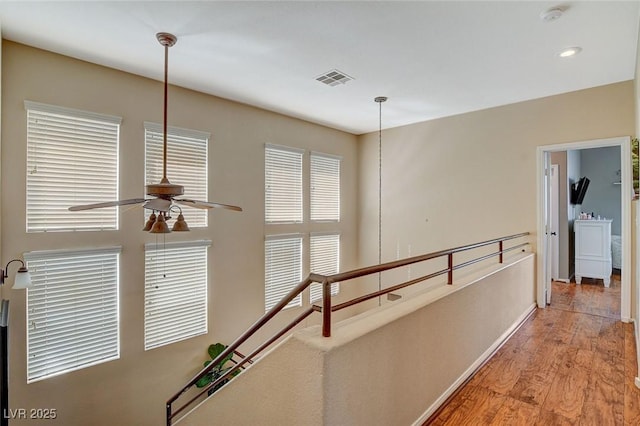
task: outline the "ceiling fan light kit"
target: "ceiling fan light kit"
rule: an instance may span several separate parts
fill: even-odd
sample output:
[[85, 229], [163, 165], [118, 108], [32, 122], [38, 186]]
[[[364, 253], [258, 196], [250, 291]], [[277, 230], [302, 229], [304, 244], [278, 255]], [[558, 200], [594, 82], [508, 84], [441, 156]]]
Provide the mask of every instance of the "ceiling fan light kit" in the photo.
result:
[[187, 222], [186, 222], [182, 213], [180, 213], [177, 219], [172, 228], [172, 231], [177, 232], [183, 232], [190, 231]]
[[157, 219], [155, 212], [152, 212], [147, 221], [143, 229], [143, 231], [151, 231], [153, 225]]
[[156, 220], [151, 228], [150, 233], [169, 233], [171, 232], [165, 219], [165, 215], [163, 212], [159, 212]]
[[[185, 220], [181, 210], [176, 204], [202, 209], [221, 208], [237, 211], [243, 211], [240, 207], [206, 201], [202, 201], [180, 198], [174, 198], [184, 195], [184, 186], [171, 183], [167, 177], [167, 123], [168, 89], [168, 49], [177, 42], [177, 37], [169, 33], [161, 32], [156, 34], [156, 38], [165, 50], [164, 73], [163, 134], [163, 177], [159, 183], [146, 185], [146, 194], [156, 198], [146, 199], [132, 199], [74, 206], [69, 207], [69, 211], [76, 211], [133, 204], [143, 204], [143, 207], [152, 211], [143, 229], [151, 233], [169, 233], [173, 231], [181, 232], [190, 230]], [[170, 219], [170, 210], [176, 208], [180, 211], [176, 221], [171, 229], [170, 229], [165, 219]]]

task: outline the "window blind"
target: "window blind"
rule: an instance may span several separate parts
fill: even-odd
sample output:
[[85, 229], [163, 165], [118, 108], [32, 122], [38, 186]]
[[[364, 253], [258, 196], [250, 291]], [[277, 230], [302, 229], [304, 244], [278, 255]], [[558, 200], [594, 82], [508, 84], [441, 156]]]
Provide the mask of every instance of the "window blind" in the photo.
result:
[[[210, 133], [168, 126], [167, 131], [167, 177], [172, 183], [184, 186], [184, 193], [183, 198], [208, 201], [208, 158], [207, 149]], [[146, 171], [145, 184], [156, 184], [160, 182], [163, 172], [163, 130], [160, 124], [145, 122]], [[185, 219], [190, 227], [207, 227], [208, 210], [202, 209], [183, 208], [183, 212]], [[145, 210], [147, 220], [151, 211]]]
[[[302, 236], [297, 234], [287, 235], [267, 236], [265, 242], [265, 311], [267, 311], [277, 304], [289, 292], [302, 281]], [[300, 294], [285, 307], [301, 306], [302, 299]]]
[[302, 159], [304, 151], [292, 148], [267, 145], [265, 149], [265, 222], [270, 223], [299, 223], [303, 222]]
[[207, 248], [211, 245], [211, 241], [194, 241], [182, 243], [151, 244], [145, 245], [145, 350], [151, 349], [199, 335], [207, 333]]
[[33, 287], [27, 290], [27, 379], [28, 383], [111, 360], [119, 358], [118, 269], [120, 247], [91, 250], [29, 252], [24, 255], [32, 278]]
[[341, 158], [326, 154], [316, 153], [311, 153], [310, 158], [310, 183], [311, 187], [310, 196], [310, 217], [312, 221], [340, 221], [340, 170]]
[[120, 118], [111, 116], [25, 101], [27, 113], [27, 211], [26, 223], [27, 232], [91, 230], [115, 230], [118, 226], [118, 211], [116, 207], [74, 212], [67, 211], [69, 206], [118, 200], [118, 151]]
[[[310, 272], [324, 275], [332, 275], [339, 272], [340, 246], [340, 234], [312, 234], [310, 238]], [[310, 302], [313, 303], [322, 299], [322, 284], [313, 283], [310, 289]], [[331, 295], [337, 295], [339, 291], [339, 283], [333, 283], [331, 286]]]

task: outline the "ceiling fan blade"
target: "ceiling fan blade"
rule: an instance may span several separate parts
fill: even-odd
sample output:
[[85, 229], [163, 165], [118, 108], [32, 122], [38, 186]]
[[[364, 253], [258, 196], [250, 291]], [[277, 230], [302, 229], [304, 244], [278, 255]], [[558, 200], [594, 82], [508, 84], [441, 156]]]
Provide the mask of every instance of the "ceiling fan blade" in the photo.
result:
[[236, 206], [210, 202], [206, 201], [202, 201], [187, 199], [177, 199], [179, 200], [174, 200], [176, 203], [192, 207], [201, 209], [218, 208], [222, 208], [237, 211], [242, 211], [242, 208]]
[[144, 208], [152, 210], [166, 212], [170, 209], [172, 202], [171, 200], [164, 199], [158, 198], [154, 198], [156, 199], [151, 199], [146, 202], [143, 206]]
[[98, 203], [72, 206], [67, 209], [70, 211], [79, 211], [100, 208], [112, 207], [117, 206], [135, 204], [142, 203], [146, 201], [145, 199], [129, 199], [127, 200], [123, 200], [107, 202]]

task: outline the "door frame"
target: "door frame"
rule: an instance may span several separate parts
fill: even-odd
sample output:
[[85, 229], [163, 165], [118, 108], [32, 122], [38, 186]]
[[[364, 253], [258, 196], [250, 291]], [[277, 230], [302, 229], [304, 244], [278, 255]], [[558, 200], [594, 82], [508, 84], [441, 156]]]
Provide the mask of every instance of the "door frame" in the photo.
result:
[[[559, 168], [558, 164], [551, 164], [550, 167], [551, 174], [550, 179], [550, 209], [549, 209], [551, 229], [550, 228], [551, 242], [551, 276], [552, 280], [560, 280], [559, 268], [560, 248], [559, 242], [560, 238], [559, 225], [559, 204], [560, 200], [559, 193]], [[547, 302], [549, 302], [549, 295], [547, 295]]]
[[622, 248], [621, 271], [621, 321], [626, 322], [631, 322], [631, 210], [632, 190], [631, 149], [631, 140], [630, 136], [582, 141], [552, 145], [538, 146], [536, 158], [537, 166], [537, 248], [538, 252], [537, 261], [537, 286], [536, 295], [538, 307], [546, 308], [545, 291], [545, 277], [550, 271], [548, 247], [548, 237], [546, 233], [545, 168], [545, 158], [548, 153], [558, 151], [566, 151], [605, 147], [619, 146], [621, 158], [621, 244]]

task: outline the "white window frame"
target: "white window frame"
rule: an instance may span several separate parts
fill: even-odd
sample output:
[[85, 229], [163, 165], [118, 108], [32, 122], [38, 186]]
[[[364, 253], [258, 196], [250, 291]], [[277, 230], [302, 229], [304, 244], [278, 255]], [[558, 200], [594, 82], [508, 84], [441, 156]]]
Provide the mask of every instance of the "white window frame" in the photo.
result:
[[82, 250], [58, 250], [29, 252], [23, 255], [30, 271], [33, 287], [27, 289], [26, 307], [27, 319], [27, 384], [120, 358], [119, 325], [119, 264], [120, 246]]
[[28, 101], [24, 101], [27, 123], [26, 232], [118, 230], [118, 208], [114, 207], [73, 212], [67, 209], [72, 206], [118, 200], [120, 117]]
[[[340, 242], [341, 236], [339, 232], [329, 232], [325, 233], [311, 233], [310, 238], [310, 272], [322, 275], [334, 275], [340, 271]], [[322, 293], [323, 291], [322, 284], [317, 283], [313, 283], [310, 288], [310, 304], [322, 299]], [[340, 283], [331, 283], [331, 296], [339, 295], [340, 287]], [[335, 252], [330, 251], [335, 247]]]
[[[167, 177], [172, 183], [184, 186], [184, 194], [182, 198], [208, 201], [208, 147], [211, 134], [207, 132], [171, 126], [167, 126]], [[163, 137], [163, 129], [161, 124], [150, 122], [145, 122], [145, 179], [146, 185], [159, 183], [162, 177]], [[185, 219], [191, 228], [208, 227], [208, 209], [182, 209]], [[151, 212], [145, 208], [145, 221]]]
[[341, 163], [342, 157], [318, 152], [312, 151], [310, 155], [310, 220], [313, 222], [340, 222], [341, 209], [340, 211], [341, 202], [340, 198], [341, 192]]
[[145, 245], [145, 350], [152, 349], [208, 333], [208, 269], [207, 254], [212, 241], [206, 240]]
[[300, 149], [270, 144], [265, 144], [265, 223], [272, 224], [303, 223], [303, 162], [304, 150]]
[[[269, 235], [265, 238], [265, 313], [272, 308], [288, 293], [302, 281], [303, 234], [291, 234]], [[302, 297], [300, 293], [290, 303], [286, 305], [285, 309], [302, 306]]]

